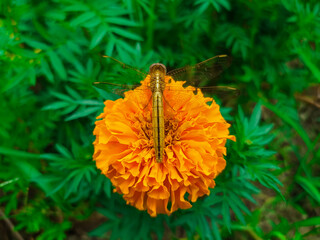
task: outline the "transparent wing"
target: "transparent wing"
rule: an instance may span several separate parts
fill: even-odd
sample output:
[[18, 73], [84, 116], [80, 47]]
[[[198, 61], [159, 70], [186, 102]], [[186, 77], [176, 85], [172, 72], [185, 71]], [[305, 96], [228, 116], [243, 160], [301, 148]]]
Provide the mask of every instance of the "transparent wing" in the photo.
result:
[[170, 71], [166, 74], [171, 76], [174, 80], [179, 81], [186, 81], [185, 86], [190, 86], [199, 87], [209, 83], [207, 82], [218, 77], [224, 70], [230, 66], [231, 62], [231, 58], [226, 55], [218, 55], [192, 66], [187, 66]]
[[177, 90], [173, 87], [168, 87], [168, 90], [171, 91], [197, 91], [197, 89], [201, 90], [201, 92], [215, 95], [222, 96], [226, 94], [231, 94], [235, 96], [239, 96], [240, 95], [240, 91], [237, 89], [233, 87], [225, 86], [210, 86], [208, 87], [202, 87], [194, 88], [194, 90], [191, 89]]
[[[93, 86], [97, 87], [104, 90], [108, 92], [111, 92], [116, 94], [120, 96], [124, 96], [124, 92], [135, 89], [136, 88], [142, 85], [136, 84], [138, 85], [132, 85], [118, 84], [107, 82], [93, 82]], [[140, 89], [142, 90], [141, 87]]]
[[[124, 69], [124, 71], [123, 70], [119, 72], [124, 72], [125, 72], [132, 76], [134, 81], [134, 79], [137, 79], [143, 80], [147, 75], [148, 74], [144, 72], [139, 70], [116, 59], [112, 57], [106, 55], [102, 55], [102, 56], [101, 60], [106, 59], [106, 61], [101, 61], [103, 62], [103, 66], [105, 66], [105, 64], [112, 64], [112, 62], [119, 66], [121, 66], [122, 69]], [[111, 60], [109, 63], [108, 60]]]
[[[116, 59], [109, 56], [103, 55], [100, 59], [101, 68], [97, 77], [97, 81], [92, 83], [94, 86], [104, 90], [110, 92], [114, 93], [120, 96], [124, 96], [124, 92], [129, 91], [127, 90], [132, 90], [140, 86], [140, 82], [147, 77], [147, 73], [143, 72]], [[140, 88], [142, 90], [146, 90], [144, 89]]]
[[183, 89], [183, 91], [180, 87], [179, 89], [175, 87], [167, 86], [166, 89], [168, 91], [190, 92], [195, 92], [193, 93], [197, 94], [198, 89], [201, 90], [202, 93], [211, 97], [218, 97], [220, 100], [225, 101], [233, 99], [238, 99], [236, 98], [240, 95], [240, 91], [237, 89], [232, 87], [224, 86], [215, 86], [203, 87], [193, 88]]

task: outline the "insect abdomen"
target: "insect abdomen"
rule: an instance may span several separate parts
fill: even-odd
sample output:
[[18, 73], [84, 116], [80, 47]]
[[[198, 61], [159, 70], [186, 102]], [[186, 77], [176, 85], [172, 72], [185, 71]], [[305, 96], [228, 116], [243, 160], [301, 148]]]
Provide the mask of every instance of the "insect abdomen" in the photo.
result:
[[164, 147], [165, 132], [164, 125], [164, 116], [163, 101], [163, 97], [161, 91], [156, 91], [153, 93], [152, 104], [152, 116], [153, 130], [153, 134], [155, 153], [156, 161], [160, 163], [163, 159]]

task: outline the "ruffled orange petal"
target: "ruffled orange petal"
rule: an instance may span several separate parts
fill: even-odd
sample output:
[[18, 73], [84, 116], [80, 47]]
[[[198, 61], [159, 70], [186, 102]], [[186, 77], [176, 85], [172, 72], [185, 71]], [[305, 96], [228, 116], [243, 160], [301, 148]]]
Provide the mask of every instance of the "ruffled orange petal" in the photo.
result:
[[[225, 143], [227, 139], [235, 140], [234, 136], [229, 135], [229, 124], [223, 119], [218, 106], [213, 99], [204, 97], [199, 90], [195, 95], [193, 87], [183, 88], [183, 82], [177, 82], [166, 76], [167, 87], [163, 94], [165, 99], [164, 103], [166, 134], [164, 159], [162, 163], [156, 163], [154, 154], [152, 132], [151, 108], [149, 101], [151, 94], [151, 90], [145, 90], [151, 80], [149, 75], [136, 90], [125, 92], [125, 98], [114, 101], [105, 101], [104, 112], [100, 114], [93, 133], [96, 137], [93, 157], [97, 166], [111, 181], [115, 188], [114, 191], [122, 194], [127, 203], [141, 210], [147, 210], [152, 217], [158, 214], [170, 214], [179, 209], [186, 209], [192, 207], [191, 202], [195, 202], [199, 197], [211, 194], [209, 189], [215, 186], [214, 178], [225, 168], [226, 164], [224, 157], [226, 153]], [[169, 91], [175, 89], [180, 91]]]

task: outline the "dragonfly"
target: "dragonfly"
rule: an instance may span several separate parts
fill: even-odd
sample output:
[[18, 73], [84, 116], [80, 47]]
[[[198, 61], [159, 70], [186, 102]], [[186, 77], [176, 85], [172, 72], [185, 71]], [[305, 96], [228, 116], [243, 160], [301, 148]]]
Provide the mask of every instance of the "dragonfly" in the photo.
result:
[[[164, 103], [165, 100], [163, 96], [164, 90], [175, 91], [177, 90], [173, 88], [166, 88], [165, 76], [170, 76], [176, 81], [183, 81], [185, 82], [184, 86], [191, 86], [205, 93], [217, 93], [238, 95], [239, 91], [235, 88], [226, 86], [200, 86], [206, 81], [217, 78], [224, 70], [230, 66], [231, 58], [226, 55], [218, 55], [216, 56], [194, 65], [182, 67], [168, 72], [164, 64], [160, 63], [155, 63], [150, 66], [148, 73], [138, 70], [115, 59], [109, 56], [102, 56], [105, 58], [109, 58], [121, 65], [125, 69], [133, 71], [142, 79], [150, 75], [150, 81], [148, 88], [152, 94], [150, 101], [152, 104], [152, 128], [154, 144], [155, 156], [156, 162], [161, 163], [164, 157], [165, 139]], [[93, 85], [97, 86], [106, 85], [116, 89], [113, 91], [119, 95], [125, 91], [133, 89], [141, 85], [134, 85], [118, 84], [110, 82], [94, 82]]]

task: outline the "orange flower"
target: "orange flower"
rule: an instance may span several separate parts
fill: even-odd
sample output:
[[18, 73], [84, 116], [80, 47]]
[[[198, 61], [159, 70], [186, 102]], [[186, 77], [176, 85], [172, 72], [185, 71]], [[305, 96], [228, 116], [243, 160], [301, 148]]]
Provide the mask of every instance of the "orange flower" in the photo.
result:
[[[199, 197], [210, 194], [210, 189], [216, 185], [214, 180], [227, 164], [223, 157], [226, 153], [225, 143], [227, 139], [235, 140], [235, 136], [230, 136], [228, 130], [230, 126], [224, 119], [219, 111], [219, 107], [212, 98], [205, 98], [200, 90], [195, 95], [192, 87], [185, 88], [181, 85], [185, 82], [174, 81], [171, 77], [166, 77], [167, 88], [173, 88], [180, 91], [164, 90], [165, 132], [165, 151], [162, 163], [157, 163], [153, 146], [151, 108], [149, 101], [152, 92], [146, 88], [150, 80], [150, 75], [142, 82], [142, 86], [125, 93], [125, 98], [114, 101], [106, 100], [104, 112], [97, 117], [96, 126], [94, 130], [96, 137], [94, 143], [94, 153], [93, 158], [96, 162], [97, 167], [110, 179], [115, 188], [114, 192], [122, 194], [127, 203], [134, 206], [140, 210], [147, 210], [150, 215], [154, 217], [158, 214], [163, 213], [169, 215], [178, 209], [186, 209], [192, 207], [191, 202], [195, 202]], [[210, 106], [206, 103], [213, 101]]]

